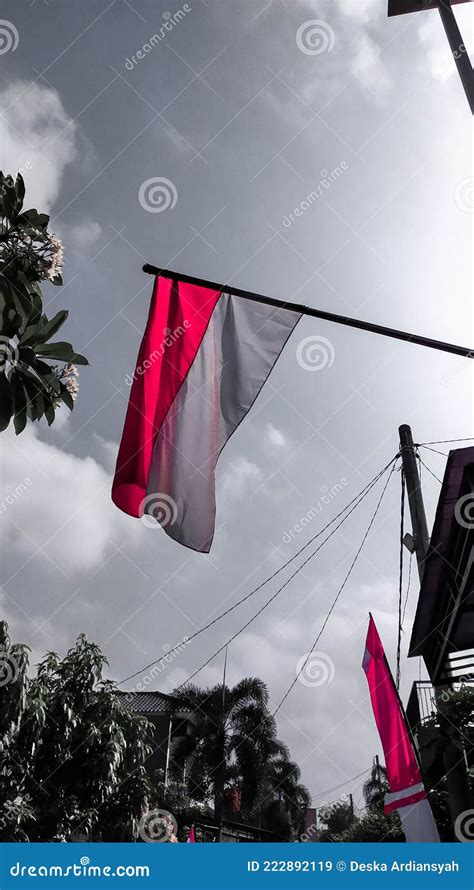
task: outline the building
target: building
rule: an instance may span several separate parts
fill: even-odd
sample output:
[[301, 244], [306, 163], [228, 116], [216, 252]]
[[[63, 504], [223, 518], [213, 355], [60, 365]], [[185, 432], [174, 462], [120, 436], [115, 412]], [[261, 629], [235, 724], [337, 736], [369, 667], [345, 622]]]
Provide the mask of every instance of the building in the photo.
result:
[[[173, 753], [179, 741], [192, 731], [192, 715], [190, 711], [178, 710], [176, 698], [157, 691], [135, 692], [116, 692], [132, 712], [146, 717], [153, 726], [153, 738], [148, 740], [153, 749], [146, 763], [147, 772], [151, 775], [160, 769], [163, 773], [165, 784], [168, 784], [172, 764], [176, 765], [173, 757]], [[185, 765], [182, 772], [185, 779]]]

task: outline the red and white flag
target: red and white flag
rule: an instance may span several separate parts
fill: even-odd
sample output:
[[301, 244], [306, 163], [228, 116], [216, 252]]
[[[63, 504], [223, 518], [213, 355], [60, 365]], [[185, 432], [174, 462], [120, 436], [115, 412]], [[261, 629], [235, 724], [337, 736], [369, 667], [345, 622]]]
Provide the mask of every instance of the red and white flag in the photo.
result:
[[427, 797], [418, 763], [394, 682], [374, 620], [370, 617], [364, 657], [362, 665], [367, 677], [373, 712], [384, 752], [387, 775], [390, 791], [385, 797], [384, 811], [388, 813], [396, 809], [400, 816], [407, 842], [439, 842], [438, 832]]
[[220, 452], [253, 404], [300, 317], [300, 313], [244, 299], [205, 287], [158, 277], [155, 282], [148, 320], [131, 385], [131, 391], [112, 490], [113, 502], [131, 516], [153, 516], [173, 539], [200, 552], [210, 551], [215, 525], [215, 468]]
[[187, 843], [195, 843], [195, 833], [194, 826], [192, 826], [189, 833], [187, 840]]

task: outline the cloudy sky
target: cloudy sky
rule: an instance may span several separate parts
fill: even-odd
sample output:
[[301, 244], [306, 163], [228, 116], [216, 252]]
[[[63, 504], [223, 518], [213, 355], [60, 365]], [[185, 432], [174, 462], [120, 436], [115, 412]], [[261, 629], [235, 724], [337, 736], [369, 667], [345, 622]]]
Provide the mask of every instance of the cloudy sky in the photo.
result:
[[[276, 0], [192, 0], [182, 6], [163, 0], [21, 0], [0, 6], [3, 81], [0, 93], [2, 165], [6, 172], [24, 171], [29, 204], [52, 213], [51, 227], [65, 244], [64, 288], [45, 288], [48, 315], [65, 306], [71, 311], [64, 336], [90, 358], [90, 368], [81, 369], [79, 401], [71, 417], [65, 408], [52, 429], [30, 425], [19, 439], [4, 432], [1, 445], [2, 553], [1, 611], [15, 637], [31, 645], [33, 663], [49, 648], [64, 652], [81, 631], [102, 645], [110, 661], [110, 675], [119, 681], [163, 653], [270, 575], [341, 509], [397, 452], [399, 423], [410, 423], [418, 443], [470, 436], [472, 383], [465, 359], [304, 318], [253, 409], [218, 462], [218, 530], [209, 557], [183, 549], [164, 534], [120, 513], [110, 502], [110, 485], [129, 393], [126, 376], [132, 373], [147, 312], [152, 281], [140, 271], [143, 261], [449, 341], [469, 344], [472, 325], [470, 114], [436, 10], [388, 20], [385, 0], [299, 0], [290, 4]], [[319, 805], [336, 784], [361, 801], [360, 780], [350, 783], [379, 750], [361, 665], [369, 609], [373, 612], [392, 662], [396, 645], [400, 476], [395, 473], [361, 556], [320, 641], [318, 684], [297, 683], [278, 715], [279, 732], [302, 767], [303, 778]], [[288, 587], [228, 649], [228, 681], [257, 674], [267, 682], [275, 707], [312, 643], [360, 543], [382, 488], [378, 487]], [[275, 582], [183, 650], [160, 674], [154, 686], [166, 692], [183, 681], [249, 619], [277, 587]], [[405, 699], [419, 668], [406, 655], [417, 592], [414, 570], [403, 639], [402, 686]], [[141, 185], [151, 179], [166, 180], [172, 206], [158, 213]], [[306, 337], [319, 337], [320, 370], [297, 362], [297, 345]], [[440, 486], [426, 469], [422, 476], [430, 524]], [[198, 676], [204, 686], [222, 678], [221, 655]], [[424, 460], [436, 476], [442, 476], [445, 457], [425, 450]], [[455, 8], [468, 42], [468, 5]], [[300, 533], [293, 530], [314, 507], [317, 514]], [[319, 187], [321, 195], [307, 207], [304, 199]], [[147, 43], [167, 23], [162, 40]]]

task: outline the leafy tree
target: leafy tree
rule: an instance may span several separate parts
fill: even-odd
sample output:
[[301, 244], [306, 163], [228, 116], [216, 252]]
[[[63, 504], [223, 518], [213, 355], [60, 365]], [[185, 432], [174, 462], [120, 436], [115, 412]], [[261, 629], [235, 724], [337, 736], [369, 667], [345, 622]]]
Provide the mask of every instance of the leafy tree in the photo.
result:
[[220, 820], [223, 814], [226, 793], [234, 791], [240, 800], [241, 817], [270, 828], [283, 838], [297, 837], [302, 830], [305, 812], [310, 800], [307, 790], [300, 783], [300, 770], [289, 758], [289, 751], [277, 738], [275, 721], [268, 711], [268, 691], [262, 680], [255, 678], [245, 678], [231, 689], [220, 684], [205, 690], [191, 684], [175, 691], [178, 709], [192, 708], [195, 722], [193, 733], [182, 740], [177, 748], [175, 760], [180, 763], [187, 759], [188, 791], [190, 799], [206, 804], [213, 804], [215, 819]]
[[343, 833], [351, 828], [355, 818], [352, 806], [348, 803], [343, 801], [338, 801], [332, 805], [319, 811], [319, 816], [320, 820], [325, 826], [321, 832], [320, 837], [321, 841], [328, 842], [339, 841]]
[[28, 647], [10, 642], [7, 625], [0, 621], [0, 741], [2, 752], [2, 769], [0, 775], [0, 840], [67, 841], [81, 835], [91, 840], [133, 840], [134, 825], [148, 805], [150, 784], [144, 768], [144, 762], [150, 750], [147, 745], [148, 721], [131, 713], [115, 692], [114, 684], [101, 677], [107, 661], [98, 647], [88, 642], [82, 634], [62, 660], [56, 653], [50, 651], [40, 663], [35, 678], [28, 677]]
[[389, 787], [386, 770], [378, 761], [374, 761], [371, 771], [370, 777], [366, 781], [363, 786], [363, 793], [368, 812], [383, 812], [385, 794], [389, 792]]
[[[62, 402], [72, 411], [78, 390], [76, 365], [88, 365], [87, 359], [75, 352], [70, 343], [59, 341], [50, 342], [66, 320], [68, 314], [66, 310], [60, 310], [50, 319], [44, 314], [40, 282], [46, 280], [55, 285], [61, 285], [62, 246], [60, 240], [48, 231], [49, 216], [34, 209], [24, 210], [25, 185], [20, 173], [15, 179], [0, 172], [0, 431], [7, 428], [12, 417], [16, 434], [23, 432], [28, 418], [32, 421], [45, 417], [49, 426], [54, 422], [56, 409]], [[47, 364], [50, 360], [64, 364]]]

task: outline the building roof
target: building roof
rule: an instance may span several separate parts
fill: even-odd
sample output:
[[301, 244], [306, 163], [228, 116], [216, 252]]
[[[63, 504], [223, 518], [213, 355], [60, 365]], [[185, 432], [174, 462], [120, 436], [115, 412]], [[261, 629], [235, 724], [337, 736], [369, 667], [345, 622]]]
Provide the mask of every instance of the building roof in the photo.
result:
[[[439, 0], [388, 0], [388, 17], [435, 8], [439, 5]], [[451, 0], [452, 5], [460, 3], [469, 2], [469, 0]]]
[[157, 691], [151, 691], [141, 692], [133, 691], [129, 692], [121, 691], [116, 692], [125, 702], [131, 711], [143, 714], [169, 714], [176, 710], [177, 706], [177, 700], [173, 697]]
[[474, 522], [472, 516], [474, 500], [474, 447], [450, 451], [447, 462], [425, 565], [409, 650], [409, 656], [427, 655], [435, 644], [436, 637], [443, 636], [442, 649], [448, 653], [467, 649], [474, 646], [474, 619], [472, 581], [474, 546]]

